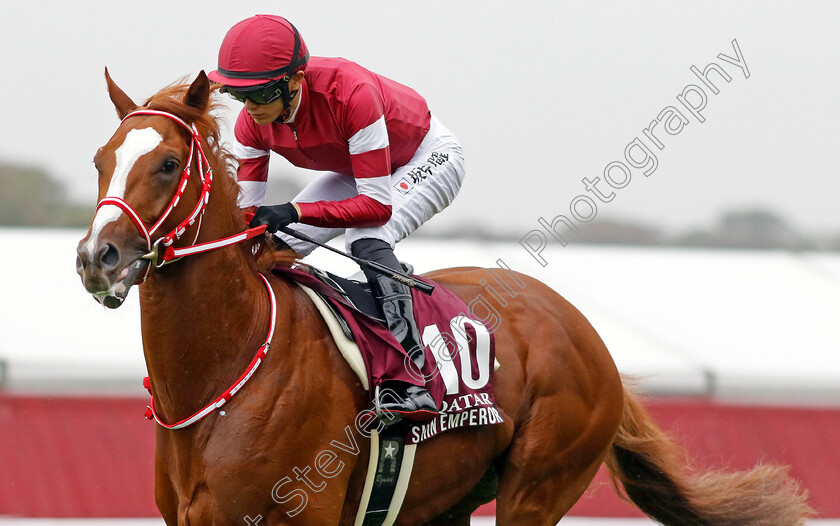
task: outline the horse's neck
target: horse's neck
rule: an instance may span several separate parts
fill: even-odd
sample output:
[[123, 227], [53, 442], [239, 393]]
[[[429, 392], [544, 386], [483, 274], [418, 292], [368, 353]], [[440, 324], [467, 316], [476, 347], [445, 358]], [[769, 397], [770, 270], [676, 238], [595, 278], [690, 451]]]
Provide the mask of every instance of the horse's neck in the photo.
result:
[[197, 411], [222, 393], [243, 372], [266, 337], [269, 325], [270, 305], [268, 293], [262, 280], [249, 264], [241, 247], [234, 246], [201, 255], [188, 257], [153, 275], [141, 289], [141, 318], [145, 356], [158, 411], [168, 420], [184, 418]]

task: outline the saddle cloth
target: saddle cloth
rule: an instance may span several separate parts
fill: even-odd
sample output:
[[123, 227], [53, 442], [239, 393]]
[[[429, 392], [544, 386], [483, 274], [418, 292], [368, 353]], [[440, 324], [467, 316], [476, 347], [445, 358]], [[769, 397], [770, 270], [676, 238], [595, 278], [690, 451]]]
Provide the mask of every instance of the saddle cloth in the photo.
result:
[[[496, 368], [494, 335], [484, 324], [470, 316], [468, 307], [462, 300], [436, 282], [413, 276], [436, 287], [430, 297], [412, 289], [415, 316], [425, 348], [425, 364], [422, 371], [426, 386], [440, 410], [438, 416], [424, 423], [410, 423], [405, 429], [405, 444], [417, 444], [452, 429], [501, 423], [503, 419], [496, 408], [493, 393], [494, 373]], [[373, 399], [374, 388], [385, 381], [396, 380], [415, 385], [425, 384], [405, 351], [382, 323], [362, 313], [343, 295], [310, 273], [297, 268], [279, 266], [273, 271], [295, 282], [303, 288], [319, 309], [345, 358]], [[352, 335], [352, 342], [346, 334], [346, 330]]]
[[[398, 517], [411, 477], [417, 444], [449, 429], [502, 422], [493, 399], [493, 375], [497, 366], [493, 335], [481, 322], [467, 318], [468, 308], [462, 301], [439, 284], [425, 280], [436, 287], [430, 297], [412, 290], [415, 315], [426, 352], [423, 374], [427, 380], [426, 385], [441, 410], [437, 417], [425, 423], [402, 422], [398, 425], [378, 431], [372, 430], [368, 470], [354, 526], [392, 526]], [[371, 387], [384, 379], [404, 379], [416, 384], [423, 382], [404, 366], [408, 357], [400, 345], [382, 323], [371, 297], [361, 284], [311, 268], [309, 273], [281, 266], [276, 271], [296, 282], [310, 298], [325, 321], [342, 355], [359, 378], [360, 385], [373, 394]], [[397, 361], [402, 365], [394, 371]]]

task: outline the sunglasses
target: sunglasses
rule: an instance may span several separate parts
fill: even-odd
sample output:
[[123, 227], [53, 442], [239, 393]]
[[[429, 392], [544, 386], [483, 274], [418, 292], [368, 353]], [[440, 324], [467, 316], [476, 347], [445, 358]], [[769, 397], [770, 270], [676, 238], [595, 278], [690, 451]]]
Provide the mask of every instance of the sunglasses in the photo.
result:
[[283, 82], [288, 82], [284, 79], [279, 79], [268, 83], [244, 88], [224, 86], [220, 91], [229, 95], [236, 100], [242, 103], [249, 99], [254, 103], [258, 105], [263, 105], [268, 104], [280, 98], [284, 93]]

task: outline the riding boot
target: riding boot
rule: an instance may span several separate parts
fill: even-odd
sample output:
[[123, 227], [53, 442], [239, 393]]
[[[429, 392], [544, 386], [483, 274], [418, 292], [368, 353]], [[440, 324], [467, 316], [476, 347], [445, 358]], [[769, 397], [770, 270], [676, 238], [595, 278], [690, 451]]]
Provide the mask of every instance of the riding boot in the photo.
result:
[[[369, 269], [363, 268], [374, 297], [390, 331], [405, 350], [412, 362], [404, 364], [408, 371], [414, 378], [424, 381], [421, 371], [424, 364], [424, 351], [414, 316], [412, 298], [408, 287]], [[382, 422], [387, 426], [399, 422], [404, 416], [410, 419], [424, 419], [431, 418], [437, 414], [437, 408], [433, 398], [423, 386], [417, 386], [398, 381], [384, 381], [377, 389], [375, 403]], [[401, 270], [401, 266], [393, 251], [391, 245], [383, 240], [374, 238], [363, 238], [353, 242], [350, 248], [354, 256], [378, 263], [394, 270]]]
[[[382, 275], [378, 275], [369, 280], [372, 292], [386, 321], [389, 330], [401, 344], [413, 363], [406, 365], [410, 374], [417, 379], [423, 379], [422, 370], [425, 362], [424, 349], [421, 343], [420, 336], [413, 313], [413, 304], [409, 287]], [[390, 424], [396, 423], [403, 417], [413, 420], [425, 420], [437, 415], [437, 408], [434, 399], [425, 387], [394, 381], [383, 383], [377, 406], [379, 412], [387, 415]]]

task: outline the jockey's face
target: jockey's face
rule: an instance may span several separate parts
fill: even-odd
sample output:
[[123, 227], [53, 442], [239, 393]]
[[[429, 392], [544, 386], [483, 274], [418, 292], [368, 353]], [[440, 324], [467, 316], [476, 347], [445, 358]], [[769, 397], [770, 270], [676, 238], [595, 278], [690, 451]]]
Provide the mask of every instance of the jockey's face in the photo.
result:
[[[282, 97], [267, 104], [256, 104], [250, 99], [245, 100], [244, 106], [257, 125], [263, 125], [270, 124], [278, 119], [283, 112], [284, 108]], [[291, 112], [293, 115], [300, 101], [300, 95], [299, 91], [304, 76], [304, 72], [297, 72], [289, 81], [289, 89], [291, 92], [298, 91], [290, 103]]]
[[255, 103], [250, 99], [246, 99], [244, 105], [246, 110], [258, 125], [263, 125], [272, 123], [281, 115], [284, 109], [284, 102], [281, 98], [267, 104], [259, 105]]

